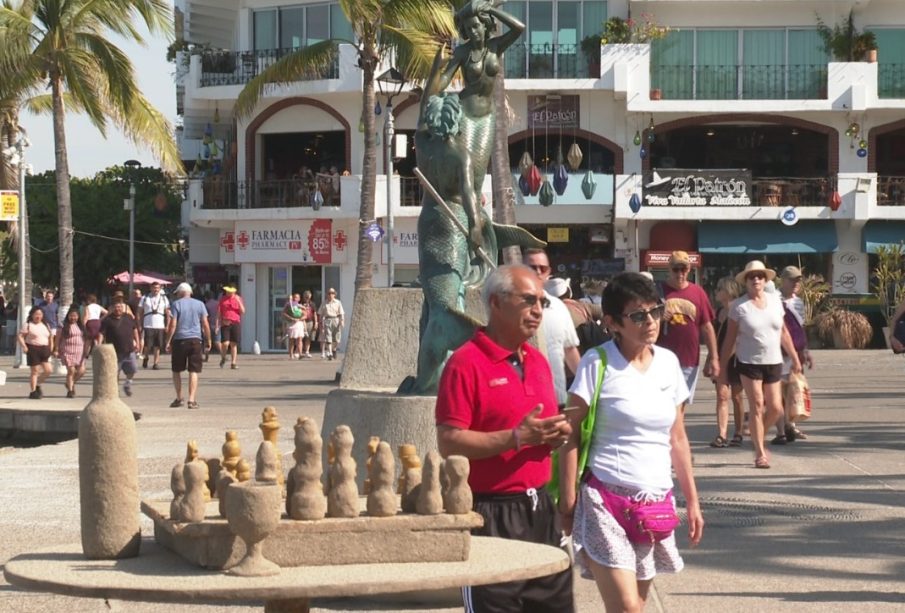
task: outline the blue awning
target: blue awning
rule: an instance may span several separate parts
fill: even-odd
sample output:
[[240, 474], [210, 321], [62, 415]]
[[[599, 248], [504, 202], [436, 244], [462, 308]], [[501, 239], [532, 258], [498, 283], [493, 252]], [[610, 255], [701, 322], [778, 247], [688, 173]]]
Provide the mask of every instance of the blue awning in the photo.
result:
[[862, 233], [862, 251], [866, 253], [876, 253], [877, 248], [882, 245], [890, 245], [899, 243], [905, 240], [905, 222], [901, 221], [875, 220], [867, 222], [863, 228]]
[[824, 253], [837, 251], [838, 245], [835, 224], [831, 221], [809, 221], [800, 221], [793, 226], [786, 226], [778, 221], [701, 222], [698, 231], [698, 251], [705, 253]]

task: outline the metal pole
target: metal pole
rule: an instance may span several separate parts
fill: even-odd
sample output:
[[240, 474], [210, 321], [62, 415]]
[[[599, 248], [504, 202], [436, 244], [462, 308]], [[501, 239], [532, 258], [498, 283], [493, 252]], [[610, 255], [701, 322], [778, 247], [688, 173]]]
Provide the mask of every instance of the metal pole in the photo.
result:
[[392, 103], [392, 99], [389, 99], [386, 110], [385, 131], [386, 162], [387, 180], [386, 186], [387, 192], [387, 234], [386, 232], [387, 246], [388, 287], [393, 287], [394, 283], [394, 268], [393, 245], [394, 224], [393, 211], [392, 185], [394, 168], [393, 160], [392, 141], [394, 133], [394, 123]]
[[133, 181], [130, 185], [130, 204], [129, 247], [129, 274], [128, 295], [127, 300], [131, 300], [134, 282], [134, 232], [135, 218], [136, 196], [136, 189]]
[[[18, 259], [19, 273], [19, 305], [18, 328], [15, 333], [24, 326], [28, 315], [28, 304], [29, 298], [26, 294], [26, 274], [25, 270], [26, 256], [26, 249], [29, 249], [27, 235], [27, 216], [25, 194], [26, 165], [24, 159], [24, 147], [21, 140], [18, 145], [20, 158], [19, 167], [19, 255]], [[22, 368], [25, 364], [25, 359], [17, 338], [16, 343], [16, 351], [15, 368]]]

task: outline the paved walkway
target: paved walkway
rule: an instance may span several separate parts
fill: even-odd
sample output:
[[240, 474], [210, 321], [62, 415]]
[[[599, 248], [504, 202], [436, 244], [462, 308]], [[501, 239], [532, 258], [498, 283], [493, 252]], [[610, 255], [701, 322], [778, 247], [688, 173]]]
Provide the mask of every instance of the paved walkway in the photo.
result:
[[[683, 551], [687, 566], [680, 575], [658, 577], [648, 611], [687, 612], [819, 612], [836, 610], [905, 611], [905, 573], [903, 525], [905, 521], [905, 416], [903, 396], [905, 362], [884, 351], [817, 351], [817, 369], [809, 376], [814, 390], [814, 419], [804, 427], [811, 438], [774, 450], [771, 471], [754, 470], [751, 449], [711, 449], [707, 445], [714, 435], [713, 389], [703, 384], [687, 421], [707, 526], [701, 547]], [[138, 423], [140, 484], [145, 499], [169, 496], [169, 469], [184, 453], [186, 440], [197, 439], [203, 455], [218, 455], [225, 429], [237, 429], [245, 457], [252, 456], [261, 437], [257, 428], [264, 405], [276, 405], [281, 417], [281, 451], [292, 452], [292, 424], [300, 414], [321, 420], [325, 396], [334, 387], [336, 363], [319, 360], [289, 362], [284, 356], [241, 356], [239, 371], [221, 370], [212, 362], [202, 375], [199, 412], [167, 408], [173, 394], [169, 371], [140, 370], [129, 405], [143, 416]], [[40, 547], [79, 541], [77, 440], [29, 448], [0, 447], [0, 561]], [[21, 591], [0, 581], [0, 610], [5, 612], [122, 611], [178, 613], [192, 611], [258, 611], [252, 603], [208, 606], [93, 601]], [[8, 374], [8, 384], [0, 389], [0, 406], [82, 407], [91, 385], [81, 385], [79, 399], [66, 401], [61, 377], [46, 384], [44, 401], [27, 401], [27, 371], [11, 369], [11, 357], [2, 357], [0, 365]], [[414, 605], [392, 602], [344, 601], [317, 602], [318, 610], [410, 610]], [[580, 613], [603, 610], [594, 584], [579, 577], [575, 583]], [[419, 610], [456, 611], [433, 604]], [[150, 524], [143, 522], [143, 533], [150, 534]]]

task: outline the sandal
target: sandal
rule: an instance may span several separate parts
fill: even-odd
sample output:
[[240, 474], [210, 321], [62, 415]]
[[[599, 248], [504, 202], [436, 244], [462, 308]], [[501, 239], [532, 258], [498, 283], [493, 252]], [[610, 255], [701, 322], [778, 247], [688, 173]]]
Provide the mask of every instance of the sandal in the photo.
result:
[[710, 444], [710, 447], [717, 448], [725, 448], [729, 446], [727, 439], [720, 435], [716, 436]]
[[795, 438], [798, 439], [803, 440], [807, 440], [808, 436], [798, 429], [794, 427], [793, 431], [794, 429]]
[[743, 441], [743, 437], [740, 433], [736, 433], [729, 442], [729, 446], [736, 447], [741, 446]]
[[773, 438], [770, 442], [771, 445], [784, 445], [788, 442], [786, 437], [783, 433], [782, 435], [778, 435]]
[[755, 460], [754, 465], [755, 463], [755, 468], [760, 469], [770, 469], [769, 459], [765, 456], [760, 456]]

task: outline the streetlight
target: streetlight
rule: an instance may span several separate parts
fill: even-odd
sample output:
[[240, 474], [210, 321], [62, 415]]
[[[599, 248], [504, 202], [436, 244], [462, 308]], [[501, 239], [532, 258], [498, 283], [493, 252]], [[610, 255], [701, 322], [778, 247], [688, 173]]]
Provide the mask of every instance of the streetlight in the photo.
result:
[[[18, 245], [19, 289], [19, 306], [18, 329], [27, 321], [30, 297], [26, 295], [26, 264], [27, 250], [29, 250], [27, 225], [28, 221], [25, 196], [25, 178], [29, 165], [25, 163], [25, 148], [32, 146], [26, 131], [22, 126], [18, 126], [16, 139], [11, 146], [3, 151], [12, 167], [18, 167], [19, 173], [19, 241]], [[16, 343], [16, 355], [14, 367], [19, 368], [25, 365], [25, 358], [18, 343]]]
[[135, 198], [136, 194], [135, 179], [135, 171], [141, 168], [142, 164], [136, 160], [129, 160], [124, 162], [124, 166], [129, 170], [130, 179], [129, 198], [124, 200], [124, 209], [129, 211], [129, 272], [128, 295], [127, 299], [131, 299], [134, 281], [134, 236], [135, 214]]
[[391, 183], [393, 175], [393, 153], [394, 121], [392, 104], [393, 100], [401, 91], [406, 82], [404, 75], [394, 67], [390, 68], [376, 78], [380, 94], [387, 97], [384, 141], [386, 154], [386, 176], [387, 212], [387, 230], [386, 234], [387, 246], [388, 287], [393, 287], [394, 283], [393, 232], [393, 219]]

